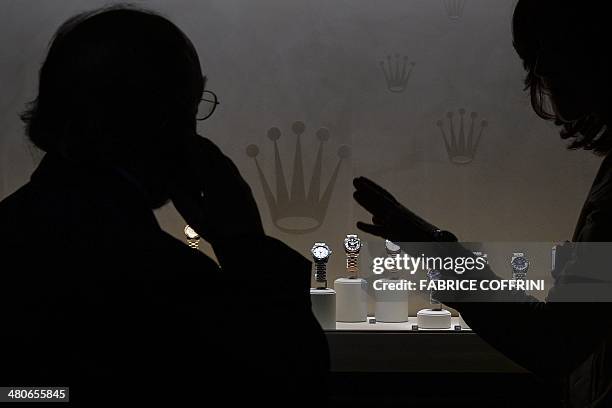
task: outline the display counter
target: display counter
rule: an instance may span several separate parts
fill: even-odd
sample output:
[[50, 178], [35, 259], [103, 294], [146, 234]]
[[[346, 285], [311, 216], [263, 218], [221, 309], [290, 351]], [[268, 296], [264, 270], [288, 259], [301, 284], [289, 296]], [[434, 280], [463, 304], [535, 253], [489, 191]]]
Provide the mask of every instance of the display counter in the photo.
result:
[[330, 349], [332, 372], [405, 372], [488, 373], [528, 373], [525, 369], [512, 362], [485, 342], [467, 327], [460, 317], [452, 317], [451, 329], [439, 330], [416, 329], [416, 317], [410, 317], [408, 322], [400, 323], [336, 323], [336, 330], [326, 331]]

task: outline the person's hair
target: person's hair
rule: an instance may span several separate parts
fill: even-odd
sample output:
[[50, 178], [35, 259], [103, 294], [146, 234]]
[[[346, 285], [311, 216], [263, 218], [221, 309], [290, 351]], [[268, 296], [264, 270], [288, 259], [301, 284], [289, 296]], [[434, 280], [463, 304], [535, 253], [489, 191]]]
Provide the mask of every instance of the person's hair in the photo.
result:
[[76, 15], [64, 23], [53, 37], [45, 60], [40, 70], [38, 94], [21, 117], [26, 126], [26, 134], [34, 145], [47, 152], [58, 152], [65, 155], [88, 155], [112, 158], [163, 146], [171, 135], [164, 127], [170, 123], [189, 123], [194, 118], [205, 84], [196, 50], [184, 33], [167, 19], [155, 13], [126, 5], [116, 5]]
[[[602, 63], [612, 70], [608, 55], [612, 46], [607, 9], [603, 6], [606, 2], [586, 1], [531, 0], [519, 0], [514, 12], [513, 21], [513, 44], [523, 63], [526, 72], [525, 85], [530, 94], [531, 104], [537, 115], [562, 127], [560, 134], [562, 138], [570, 141], [568, 148], [591, 150], [598, 154], [605, 154], [612, 150], [612, 129], [608, 127], [611, 118], [610, 111], [600, 112], [591, 112], [583, 118], [571, 123], [563, 122], [555, 113], [550, 100], [550, 91], [543, 80], [537, 74], [538, 59], [542, 49], [543, 38], [553, 42], [554, 50], [550, 51], [568, 59], [573, 59], [580, 62], [580, 72], [571, 72], [562, 63], [554, 68], [568, 73], [570, 77], [589, 76], [600, 85], [601, 91], [609, 96], [612, 92], [609, 70], [607, 76], [599, 74], [604, 71], [599, 67]], [[576, 47], [571, 47], [565, 43], [569, 38]], [[594, 94], [592, 98], [602, 98]], [[612, 101], [605, 104], [612, 105]]]

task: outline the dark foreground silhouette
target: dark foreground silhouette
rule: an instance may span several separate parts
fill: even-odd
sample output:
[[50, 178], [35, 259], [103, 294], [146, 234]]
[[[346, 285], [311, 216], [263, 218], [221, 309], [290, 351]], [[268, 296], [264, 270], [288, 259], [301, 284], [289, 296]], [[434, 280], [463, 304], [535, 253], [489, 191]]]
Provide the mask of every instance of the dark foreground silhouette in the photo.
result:
[[[195, 50], [183, 33], [166, 19], [148, 12], [116, 7], [77, 16], [63, 25], [55, 36], [40, 74], [39, 95], [24, 115], [29, 138], [47, 153], [29, 183], [0, 203], [0, 243], [2, 263], [0, 294], [1, 345], [0, 384], [8, 386], [69, 386], [74, 404], [112, 406], [127, 402], [156, 402], [227, 405], [243, 402], [293, 406], [295, 401], [308, 402], [309, 395], [324, 401], [328, 354], [325, 338], [309, 307], [310, 262], [282, 243], [265, 235], [251, 191], [231, 161], [213, 144], [195, 133], [196, 115], [205, 83]], [[162, 231], [152, 212], [170, 199], [188, 223], [212, 245], [219, 264]]]
[[[595, 179], [576, 226], [573, 238], [574, 243], [597, 242], [612, 242], [612, 129], [612, 106], [610, 101], [612, 60], [609, 49], [612, 42], [605, 3], [590, 1], [519, 0], [514, 15], [514, 43], [527, 71], [526, 85], [530, 92], [533, 109], [543, 118], [553, 120], [562, 128], [561, 137], [570, 141], [570, 148], [590, 150], [606, 156]], [[488, 295], [486, 304], [480, 302], [483, 294], [478, 292], [450, 297], [444, 302], [459, 310], [471, 328], [492, 345], [517, 362], [538, 375], [558, 391], [550, 396], [551, 403], [572, 407], [612, 407], [612, 292], [596, 303], [563, 301], [568, 297], [558, 296], [574, 284], [610, 285], [612, 270], [612, 254], [599, 254], [596, 260], [590, 255], [595, 252], [590, 246], [575, 246], [588, 250], [573, 252], [553, 273], [555, 284], [544, 303], [521, 292], [497, 299]], [[366, 178], [358, 178], [354, 180], [356, 201], [372, 214], [372, 224], [358, 223], [358, 227], [367, 232], [399, 242], [430, 242], [441, 236], [454, 237], [451, 233], [440, 234], [438, 229], [399, 203], [390, 193]], [[462, 245], [445, 245], [451, 255], [472, 256]], [[493, 279], [499, 278], [487, 267], [482, 275], [465, 277]], [[443, 274], [442, 279], [459, 279], [455, 274]], [[439, 244], [427, 247], [434, 255]], [[559, 178], [565, 170], [562, 162], [559, 166]], [[448, 199], [440, 196], [440, 202]]]

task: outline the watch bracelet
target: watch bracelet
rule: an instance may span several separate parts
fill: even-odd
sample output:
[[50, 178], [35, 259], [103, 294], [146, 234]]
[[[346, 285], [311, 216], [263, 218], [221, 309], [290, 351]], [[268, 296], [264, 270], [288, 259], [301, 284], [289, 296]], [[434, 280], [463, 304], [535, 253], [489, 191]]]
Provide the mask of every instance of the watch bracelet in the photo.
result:
[[356, 278], [358, 275], [358, 255], [356, 254], [347, 253], [346, 264], [347, 271], [349, 277]]
[[325, 283], [325, 286], [327, 286], [327, 272], [326, 263], [322, 261], [315, 261], [315, 281], [321, 283]]
[[187, 239], [187, 243], [189, 247], [195, 249], [199, 249], [199, 239]]

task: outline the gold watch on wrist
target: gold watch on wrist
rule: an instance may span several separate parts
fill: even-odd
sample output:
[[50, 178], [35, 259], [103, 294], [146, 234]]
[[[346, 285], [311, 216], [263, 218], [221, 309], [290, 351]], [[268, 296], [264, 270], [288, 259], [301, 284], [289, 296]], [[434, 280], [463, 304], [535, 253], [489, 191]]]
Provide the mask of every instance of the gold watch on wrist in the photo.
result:
[[184, 233], [186, 238], [187, 243], [190, 247], [194, 249], [198, 249], [199, 247], [200, 236], [199, 235], [193, 228], [188, 225], [186, 225], [184, 229]]

